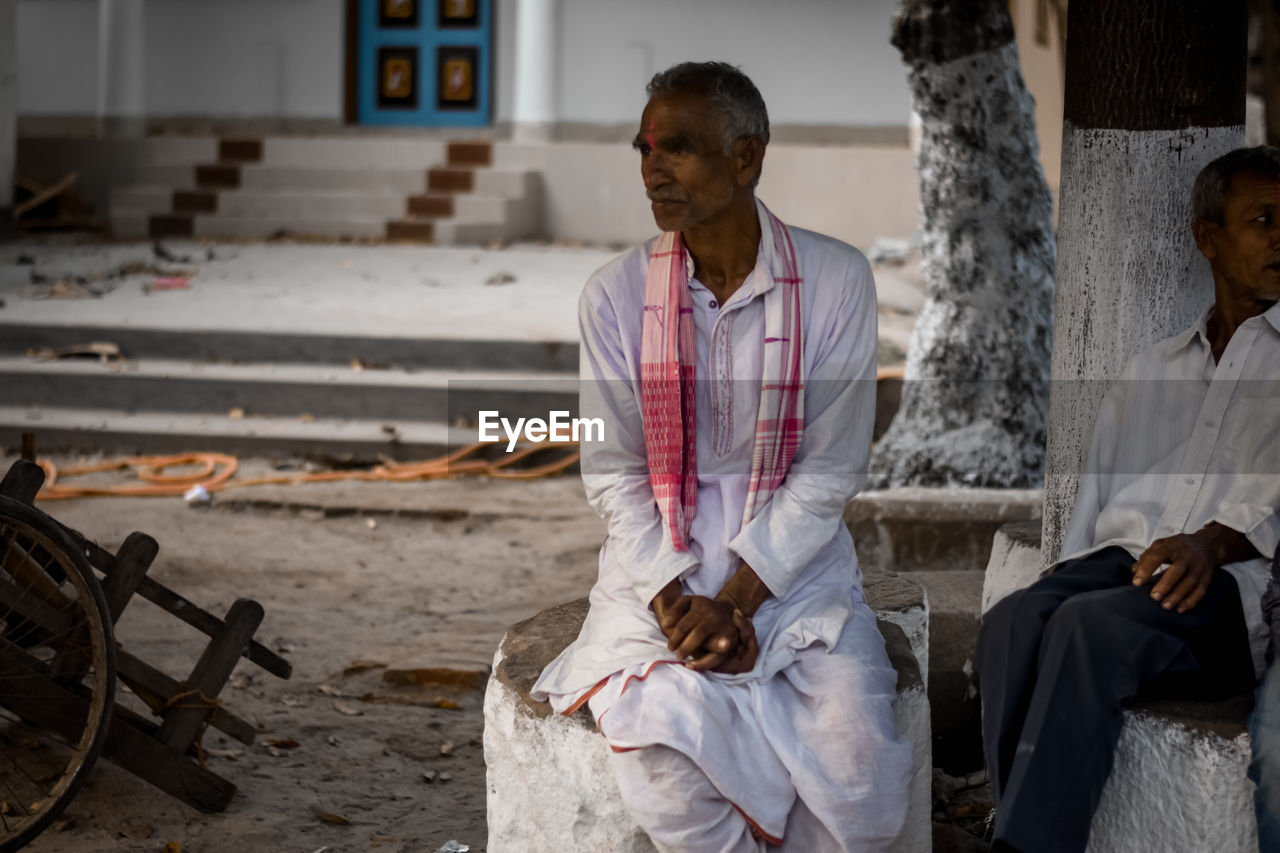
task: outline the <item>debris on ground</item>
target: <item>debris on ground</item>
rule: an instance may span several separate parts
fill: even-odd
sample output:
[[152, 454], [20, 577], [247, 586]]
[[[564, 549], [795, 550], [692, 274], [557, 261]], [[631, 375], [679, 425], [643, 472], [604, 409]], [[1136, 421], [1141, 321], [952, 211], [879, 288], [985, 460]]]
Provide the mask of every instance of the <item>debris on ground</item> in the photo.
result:
[[212, 496], [203, 485], [196, 484], [184, 492], [181, 496], [188, 506], [208, 506], [212, 501]]
[[518, 280], [515, 275], [505, 272], [500, 272], [492, 275], [485, 281], [486, 285], [502, 285], [512, 283]]
[[435, 853], [468, 853], [470, 849], [469, 845], [462, 844], [456, 840], [451, 839], [439, 848]]
[[155, 291], [165, 291], [190, 290], [190, 279], [186, 276], [167, 276], [165, 277], [157, 277], [148, 285], [144, 285], [143, 289], [144, 293], [149, 293]]
[[933, 817], [935, 837], [942, 835], [948, 839], [948, 849], [963, 851], [967, 848], [960, 842], [965, 842], [964, 836], [968, 836], [984, 846], [990, 839], [990, 828], [987, 824], [993, 805], [988, 777], [985, 769], [957, 777], [935, 768], [933, 772]]

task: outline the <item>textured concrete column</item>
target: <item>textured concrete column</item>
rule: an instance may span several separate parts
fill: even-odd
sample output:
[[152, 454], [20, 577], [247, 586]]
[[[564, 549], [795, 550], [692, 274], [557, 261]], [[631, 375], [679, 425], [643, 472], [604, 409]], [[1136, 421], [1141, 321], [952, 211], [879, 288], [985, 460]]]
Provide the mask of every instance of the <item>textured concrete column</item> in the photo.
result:
[[544, 142], [550, 139], [556, 116], [557, 5], [556, 0], [517, 0], [516, 39], [515, 95], [513, 119], [515, 140], [519, 142]]
[[1243, 144], [1247, 20], [1245, 0], [1189, 0], [1171, 5], [1160, 0], [1072, 0], [1068, 36], [1052, 378], [1043, 536], [1045, 563], [1056, 560], [1075, 497], [1100, 400], [1133, 353], [1188, 326], [1213, 298], [1211, 275], [1191, 236], [1190, 192], [1196, 173], [1210, 160]]
[[99, 0], [98, 61], [98, 119], [100, 134], [112, 136], [140, 136], [145, 134], [144, 90], [145, 0]]
[[10, 226], [11, 209], [13, 204], [13, 182], [16, 152], [17, 73], [15, 52], [16, 46], [14, 0], [0, 0], [0, 235], [6, 234]]
[[921, 195], [922, 264], [927, 297], [910, 342], [900, 409], [871, 456], [871, 487], [952, 485], [999, 488], [1039, 486], [1043, 474], [1054, 258], [1051, 198], [1040, 167], [1032, 101], [1021, 76], [1013, 28], [1005, 0], [903, 0], [892, 39], [908, 66], [908, 80], [921, 131], [917, 158]]

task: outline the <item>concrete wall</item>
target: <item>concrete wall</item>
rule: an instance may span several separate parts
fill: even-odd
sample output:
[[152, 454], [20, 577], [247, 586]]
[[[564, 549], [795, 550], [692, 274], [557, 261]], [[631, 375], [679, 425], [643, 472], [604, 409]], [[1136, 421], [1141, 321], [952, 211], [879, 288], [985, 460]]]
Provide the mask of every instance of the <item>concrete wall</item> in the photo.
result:
[[[825, 233], [865, 249], [878, 237], [906, 237], [916, 229], [919, 200], [918, 181], [911, 152], [905, 147], [829, 147], [775, 144], [769, 146], [758, 194], [780, 218], [791, 224]], [[548, 236], [559, 239], [573, 239], [595, 244], [635, 244], [657, 233], [641, 184], [637, 155], [624, 144], [558, 143], [534, 147], [502, 146], [499, 155], [510, 166], [538, 168], [542, 173]]]
[[97, 108], [97, 44], [98, 0], [16, 0], [16, 15], [18, 82], [18, 112], [23, 115], [71, 115], [94, 116]]
[[[887, 37], [896, 0], [794, 0], [783, 5], [765, 0], [700, 0], [696, 5], [665, 0], [645, 5], [622, 0], [560, 0], [556, 100], [562, 122], [610, 125], [633, 122], [644, 105], [643, 87], [653, 72], [681, 60], [720, 58], [741, 65], [759, 84], [776, 124], [904, 127], [908, 121], [909, 105], [901, 64]], [[342, 120], [343, 106], [345, 0], [147, 0], [145, 18], [145, 105], [148, 116], [266, 117]], [[25, 115], [94, 116], [97, 106], [98, 0], [18, 0], [19, 112]], [[513, 110], [515, 0], [494, 0], [495, 123], [510, 121]]]
[[153, 115], [248, 115], [341, 119], [343, 111], [344, 47], [344, 0], [151, 0], [147, 5], [147, 110]]
[[719, 59], [741, 66], [760, 88], [775, 124], [906, 126], [910, 109], [903, 69], [896, 50], [889, 44], [890, 22], [897, 0], [791, 0], [785, 4], [766, 0], [700, 0], [695, 4], [664, 0], [646, 4], [623, 0], [561, 0], [559, 103], [561, 121], [614, 123], [635, 121], [645, 103], [643, 87], [654, 72], [681, 61]]
[[[342, 119], [343, 105], [344, 43], [344, 1], [332, 0], [150, 0], [145, 10], [144, 105], [149, 116], [246, 116]], [[98, 0], [17, 0], [19, 112], [25, 115], [91, 116], [97, 112], [98, 45]]]

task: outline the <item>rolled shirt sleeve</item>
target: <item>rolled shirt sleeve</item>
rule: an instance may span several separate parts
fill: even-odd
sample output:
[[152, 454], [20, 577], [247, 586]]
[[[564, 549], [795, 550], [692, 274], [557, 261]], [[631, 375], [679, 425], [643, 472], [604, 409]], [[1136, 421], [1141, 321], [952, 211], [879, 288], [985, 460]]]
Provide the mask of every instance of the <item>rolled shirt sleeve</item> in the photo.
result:
[[650, 483], [638, 391], [625, 361], [615, 311], [603, 289], [590, 281], [579, 302], [580, 344], [580, 417], [600, 419], [604, 425], [602, 441], [583, 442], [581, 468], [588, 503], [608, 522], [606, 547], [627, 574], [636, 593], [646, 606], [667, 583], [698, 568], [698, 560], [691, 551], [677, 552], [659, 512]]
[[[729, 543], [729, 547], [751, 567], [774, 596], [781, 597], [818, 552], [832, 540], [843, 521], [844, 507], [866, 482], [875, 406], [877, 321], [875, 288], [870, 266], [861, 254], [856, 254], [848, 268], [844, 296], [823, 329], [806, 329], [806, 348], [817, 345], [804, 392], [804, 432], [789, 471], [769, 500]], [[808, 340], [808, 335], [817, 333], [819, 340]]]

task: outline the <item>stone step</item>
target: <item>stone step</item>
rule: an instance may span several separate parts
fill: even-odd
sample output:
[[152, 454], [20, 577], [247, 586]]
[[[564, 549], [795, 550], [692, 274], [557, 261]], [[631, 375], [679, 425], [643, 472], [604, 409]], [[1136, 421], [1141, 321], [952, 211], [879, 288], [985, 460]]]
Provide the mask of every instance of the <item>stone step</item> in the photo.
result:
[[264, 240], [269, 239], [309, 238], [327, 240], [338, 240], [344, 238], [364, 238], [379, 239], [384, 236], [386, 218], [382, 217], [349, 217], [342, 219], [263, 217], [239, 217], [217, 214], [195, 216], [193, 236], [198, 237]]
[[432, 168], [428, 172], [428, 178], [427, 187], [430, 192], [451, 192], [456, 193], [471, 192], [475, 187], [475, 178], [476, 170], [469, 168], [444, 166]]
[[219, 217], [257, 219], [277, 218], [283, 220], [337, 220], [393, 217], [403, 212], [405, 204], [403, 193], [387, 193], [285, 190], [271, 191], [241, 189], [236, 191], [218, 193], [216, 212]]
[[372, 458], [382, 454], [398, 460], [431, 459], [473, 442], [476, 434], [468, 430], [450, 429], [443, 424], [405, 421], [318, 419], [312, 423], [294, 419], [251, 417], [232, 419], [226, 416], [101, 410], [0, 406], [0, 448], [18, 448], [24, 433], [34, 434], [38, 452], [164, 453], [190, 451], [215, 451], [257, 456], [296, 455], [317, 452]]
[[21, 407], [97, 409], [223, 415], [237, 408], [246, 415], [279, 417], [358, 418], [376, 414], [379, 418], [455, 424], [462, 420], [475, 425], [480, 411], [497, 411], [507, 418], [547, 417], [550, 411], [577, 411], [577, 380], [570, 376], [534, 373], [378, 370], [331, 366], [247, 364], [216, 364], [147, 359], [108, 364], [86, 359], [42, 361], [12, 356], [0, 358], [0, 406]]
[[410, 217], [403, 219], [391, 220], [386, 223], [385, 236], [388, 241], [417, 243], [428, 244], [436, 242], [436, 223], [432, 220], [415, 217]]
[[412, 196], [407, 199], [407, 213], [409, 217], [441, 218], [450, 217], [454, 214], [455, 204], [455, 196], [447, 193], [426, 193], [419, 195]]
[[506, 198], [526, 198], [533, 194], [539, 174], [529, 171], [515, 171], [488, 169], [478, 169], [473, 171], [473, 193], [479, 196], [498, 196]]
[[170, 191], [180, 189], [193, 190], [198, 188], [196, 180], [196, 167], [194, 163], [184, 164], [149, 165], [139, 167], [135, 170], [129, 183], [130, 187], [159, 189]]
[[154, 238], [190, 238], [195, 235], [194, 224], [194, 217], [189, 214], [158, 214], [148, 217], [147, 236]]
[[219, 193], [207, 190], [175, 190], [172, 194], [171, 204], [174, 213], [185, 213], [189, 214], [206, 213], [217, 213], [219, 208]]
[[273, 191], [282, 190], [389, 193], [396, 193], [406, 196], [424, 192], [427, 187], [427, 168], [354, 167], [348, 163], [341, 166], [315, 168], [265, 163], [242, 167], [241, 186], [243, 190]]
[[71, 347], [93, 341], [113, 341], [128, 359], [190, 361], [349, 366], [351, 360], [398, 369], [425, 369], [463, 371], [514, 371], [577, 376], [579, 351], [577, 342], [449, 339], [357, 336], [166, 327], [32, 324], [0, 322], [0, 356], [24, 356], [30, 349]]
[[450, 142], [447, 147], [446, 161], [447, 165], [454, 166], [485, 167], [490, 166], [493, 161], [493, 144], [487, 140], [477, 141], [458, 141]]
[[225, 190], [239, 188], [241, 181], [241, 167], [232, 163], [212, 163], [198, 164], [195, 168], [195, 180], [197, 188], [208, 189]]
[[240, 163], [261, 162], [263, 153], [263, 143], [261, 139], [253, 138], [236, 139], [232, 138], [219, 139], [218, 154], [218, 161], [224, 163]]
[[409, 138], [381, 138], [366, 136], [316, 138], [298, 137], [269, 137], [264, 140], [262, 164], [265, 168], [285, 168], [308, 172], [329, 169], [375, 171], [403, 170], [421, 172], [424, 178], [426, 169], [446, 161], [446, 140], [415, 137]]
[[123, 216], [166, 214], [172, 212], [174, 198], [177, 193], [203, 193], [203, 191], [192, 188], [173, 189], [162, 186], [137, 186], [112, 189], [110, 195], [110, 213], [112, 217]]

